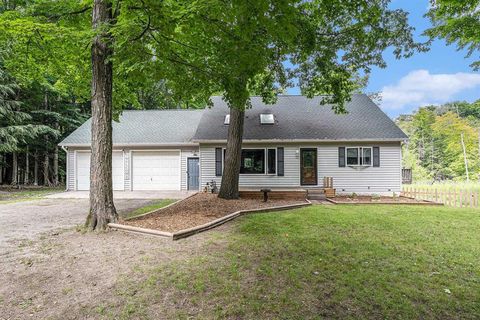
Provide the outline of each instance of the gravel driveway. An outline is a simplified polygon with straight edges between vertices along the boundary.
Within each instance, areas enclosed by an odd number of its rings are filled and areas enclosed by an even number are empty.
[[[14,247],[17,240],[33,239],[42,233],[58,229],[72,227],[84,223],[88,211],[89,205],[88,199],[44,199],[6,204],[0,204],[0,256],[6,253],[7,249]],[[116,209],[120,214],[134,210],[151,202],[153,200],[115,200]]]

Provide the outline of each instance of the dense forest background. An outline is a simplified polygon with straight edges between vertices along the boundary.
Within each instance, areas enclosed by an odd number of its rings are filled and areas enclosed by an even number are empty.
[[[19,185],[32,185],[57,186],[63,184],[65,179],[65,152],[59,150],[57,144],[90,117],[90,100],[76,96],[61,86],[57,79],[53,76],[47,81],[42,83],[35,80],[30,82],[19,81],[9,73],[0,57],[0,184]],[[194,104],[187,105],[170,96],[166,86],[161,82],[156,82],[149,88],[142,87],[135,92],[138,103],[125,106],[124,109],[162,109],[194,107],[199,107]]]
[[[91,14],[82,14],[85,3],[72,1],[45,1],[1,0],[0,5],[0,185],[37,185],[54,186],[63,185],[65,178],[65,153],[57,147],[58,143],[91,116],[90,98],[91,92],[90,84],[92,79],[90,46],[93,35],[91,29]],[[174,90],[159,76],[160,72],[132,67],[133,63],[127,59],[115,61],[114,106],[114,118],[117,118],[121,110],[143,109],[193,108],[205,105],[205,98],[191,98],[187,101]],[[183,90],[195,90],[193,83],[184,83]]]
[[[37,185],[56,186],[64,183],[65,175],[65,153],[56,146],[59,142],[90,117],[90,87],[91,73],[89,43],[84,33],[90,32],[90,16],[73,14],[55,15],[49,11],[48,3],[19,0],[3,0],[0,4],[0,184],[17,185]],[[436,106],[423,107],[413,114],[400,116],[395,122],[411,137],[409,143],[404,146],[404,167],[413,169],[414,181],[461,180],[479,181],[480,172],[480,100],[473,103],[459,102]],[[120,59],[116,62],[114,93],[114,106],[116,115],[123,109],[156,109],[204,107],[206,100],[203,96],[187,101],[174,92],[195,91],[194,82],[182,84],[182,90],[169,90],[169,84],[159,78],[155,69],[134,69],[130,61]],[[67,6],[65,12],[76,11]],[[61,6],[62,2],[54,2],[55,6]]]
[[[90,117],[90,103],[87,99],[79,97],[65,89],[54,76],[50,76],[49,81],[40,82],[35,78],[30,81],[19,81],[9,73],[0,56],[0,184],[57,186],[64,183],[65,175],[65,153],[58,149],[57,144]],[[454,102],[443,105],[422,107],[412,114],[401,115],[395,121],[410,138],[403,151],[403,167],[412,169],[414,182],[429,182],[449,180],[458,181],[467,181],[476,181],[480,180],[480,99],[473,103],[461,102]],[[171,95],[166,85],[159,80],[148,87],[143,86],[134,92],[137,103],[129,105],[124,109],[165,109],[183,107],[200,107],[194,104],[190,106]]]
[[[462,102],[453,102],[438,106],[426,106],[420,108],[412,114],[402,115],[395,120],[400,127],[410,138],[409,142],[404,145],[403,156],[403,167],[412,169],[414,182],[431,182],[448,180],[459,181],[480,181],[480,99],[472,103]]]

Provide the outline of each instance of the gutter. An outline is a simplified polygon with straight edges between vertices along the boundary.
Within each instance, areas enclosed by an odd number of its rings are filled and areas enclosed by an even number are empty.
[[[347,143],[356,142],[404,142],[408,141],[408,138],[384,139],[372,139],[339,139],[338,140],[334,139],[250,139],[244,139],[242,143],[342,143],[349,142]],[[199,139],[192,141],[199,143],[225,143],[228,141],[225,139]]]
[[[199,144],[194,142],[190,143],[130,143],[114,144],[111,146],[119,148],[124,147],[159,147],[192,147],[199,146]],[[65,143],[67,144],[59,144],[62,148],[65,147],[91,147],[91,144],[87,143],[83,143],[73,144]]]

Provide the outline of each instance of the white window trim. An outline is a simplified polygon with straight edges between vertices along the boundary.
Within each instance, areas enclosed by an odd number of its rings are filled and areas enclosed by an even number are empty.
[[[373,147],[345,147],[345,162],[346,166],[351,167],[372,167],[373,165]],[[358,150],[357,157],[358,164],[354,165],[350,164],[348,164],[348,149],[356,149]],[[363,149],[370,149],[370,164],[363,164]]]
[[[264,175],[271,176],[276,176],[278,173],[277,167],[278,155],[278,151],[277,147],[268,147],[260,148],[262,147],[256,148],[252,147],[250,148],[243,148],[240,150],[264,150],[264,172],[255,174],[249,173],[239,173],[239,175],[244,176],[260,176]],[[275,162],[275,173],[268,173],[268,149],[274,149],[276,157]],[[222,148],[222,175],[224,170],[225,160],[226,148]]]

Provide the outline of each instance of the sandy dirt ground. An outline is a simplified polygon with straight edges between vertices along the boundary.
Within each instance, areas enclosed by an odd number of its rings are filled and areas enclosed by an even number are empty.
[[[5,259],[12,247],[15,248],[19,241],[25,241],[35,239],[39,234],[60,229],[69,228],[84,223],[89,207],[88,199],[40,199],[38,200],[26,201],[4,204],[0,204],[0,258]],[[120,215],[131,211],[152,202],[152,200],[116,200],[115,205]]]
[[[116,291],[118,284],[135,277],[139,268],[152,268],[172,262],[185,260],[200,254],[204,254],[213,247],[221,247],[229,233],[230,226],[223,226],[215,230],[186,239],[174,242],[168,239],[116,231],[96,233],[87,232],[75,227],[84,222],[88,199],[43,199],[38,200],[0,205],[0,320],[9,319],[93,319],[104,318],[97,312],[100,304],[115,305],[119,303]],[[152,200],[116,200],[117,210],[122,214],[148,204]]]
[[[73,230],[42,234],[39,239],[17,244],[15,259],[0,260],[0,319],[93,319],[102,318],[97,311],[100,304],[116,304],[115,290],[117,283],[123,279],[135,277],[135,268],[152,268],[158,265],[189,258],[212,249],[212,237],[215,237],[214,246],[221,246],[221,238],[225,239],[229,226],[223,226],[216,230],[175,242],[168,239],[116,231],[100,233],[84,233]]]

